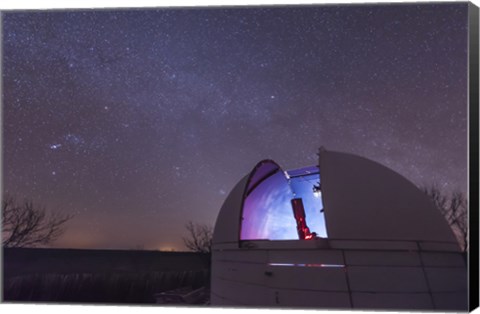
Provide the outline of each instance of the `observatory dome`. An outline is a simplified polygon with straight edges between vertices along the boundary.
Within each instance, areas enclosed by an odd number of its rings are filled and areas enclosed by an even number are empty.
[[[285,171],[272,160],[261,161],[235,186],[226,199],[217,218],[212,243],[211,305],[239,305],[331,308],[457,310],[465,310],[467,305],[467,274],[465,260],[453,233],[440,212],[425,194],[403,176],[380,164],[362,157],[344,153],[320,150],[318,165]]]
[[[295,200],[299,201],[300,212],[304,212],[304,219],[310,233],[315,232],[315,237],[342,240],[426,241],[433,245],[458,249],[458,244],[450,228],[443,217],[428,197],[410,181],[394,171],[374,161],[352,154],[322,150],[319,155],[319,165],[286,171],[272,160],[265,160],[258,163],[251,172],[238,182],[225,201],[218,216],[214,232],[213,243],[237,244],[243,240],[297,240],[302,238],[298,233],[299,221],[292,209]]]

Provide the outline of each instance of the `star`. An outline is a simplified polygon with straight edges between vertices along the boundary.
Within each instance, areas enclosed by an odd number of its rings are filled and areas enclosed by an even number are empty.
[[[62,144],[58,143],[60,144],[53,144],[49,146],[51,150],[56,150],[60,148],[61,146],[62,148]]]
[[[386,165],[419,186],[433,182],[446,191],[454,190],[467,191],[467,126],[468,3],[418,3],[392,7],[388,5],[345,5],[281,7],[109,10],[73,11],[5,11],[2,16],[2,52],[4,176],[4,190],[18,193],[17,198],[31,198],[49,208],[79,214],[71,222],[71,228],[52,246],[71,247],[81,242],[74,230],[90,233],[92,247],[129,248],[140,243],[154,247],[160,239],[183,251],[184,223],[189,220],[214,224],[224,200],[239,180],[248,174],[261,159],[272,159],[288,170],[316,164],[318,147],[360,155]]]

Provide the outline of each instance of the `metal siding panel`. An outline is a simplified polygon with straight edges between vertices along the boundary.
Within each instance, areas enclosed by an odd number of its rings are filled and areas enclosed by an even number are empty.
[[[433,297],[435,304],[437,310],[455,310],[464,312],[468,312],[468,297],[466,292],[458,292],[454,293],[433,293]]]
[[[378,267],[356,266],[349,266],[347,269],[350,286],[351,290],[355,292],[394,292],[401,293],[424,292],[428,291],[423,272],[421,268],[413,267]]]
[[[287,307],[313,307],[322,309],[331,308],[351,309],[348,293],[336,292],[326,292],[306,291],[302,291],[289,289],[287,290],[278,290],[278,296],[279,304],[276,306]]]
[[[343,259],[341,251],[326,250],[283,250],[273,251],[274,250],[268,252],[268,259],[270,263],[301,263],[308,264],[306,263],[317,264],[334,264],[343,265]]]
[[[420,246],[422,250],[427,251],[441,251],[456,252],[460,252],[460,248],[457,242],[453,241],[452,243],[446,243],[426,242],[420,243]]]
[[[454,253],[426,252],[422,252],[421,255],[423,262],[424,266],[434,266],[457,267],[466,267],[465,261],[463,257],[460,253]]]
[[[403,251],[405,250],[414,251],[418,250],[417,244],[413,241],[385,241],[377,240],[373,241],[355,240],[343,240],[329,239],[330,249],[347,249],[370,250],[399,250]]]
[[[224,305],[228,306],[237,305],[242,305],[242,304],[235,301],[224,298],[225,297],[218,296],[211,292],[210,303],[213,306],[220,306]]]
[[[345,251],[345,257],[347,265],[359,265],[382,266],[420,266],[421,264],[418,252],[393,252],[371,251]]]
[[[464,268],[425,268],[430,287],[433,292],[456,292],[467,291],[468,285],[467,270]]]
[[[352,293],[352,297],[354,308],[359,309],[395,309],[418,310],[425,310],[434,309],[433,306],[430,295],[428,293],[412,294],[403,294],[381,293]]]
[[[226,299],[224,304],[230,300],[232,305],[236,304],[240,305],[261,306],[270,306],[274,305],[274,301],[271,290],[267,287],[258,285],[252,285],[234,281],[230,281],[217,278],[212,278],[212,293],[218,296]]]
[[[235,250],[230,250],[220,251],[215,253],[215,259],[219,261],[225,261],[246,262],[261,263],[266,264],[267,260],[268,252],[265,250],[252,250],[239,249]]]
[[[268,285],[273,288],[296,289],[314,290],[333,291],[348,291],[345,275],[344,268],[316,267],[300,267],[278,266],[272,266],[268,268],[272,275],[267,280]]]
[[[218,278],[255,284],[266,284],[266,277],[265,273],[267,270],[267,265],[263,264],[250,263],[234,262],[217,262],[216,267],[215,276]]]

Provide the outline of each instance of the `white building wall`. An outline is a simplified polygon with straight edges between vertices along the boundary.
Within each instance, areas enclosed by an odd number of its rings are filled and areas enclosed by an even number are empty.
[[[211,305],[228,305],[266,307],[282,307],[383,309],[440,310],[466,310],[467,302],[467,271],[461,254],[457,252],[432,252],[404,250],[362,250],[347,248],[323,249],[314,248],[294,250],[292,241],[287,248],[241,248],[230,250],[214,250],[212,261]]]

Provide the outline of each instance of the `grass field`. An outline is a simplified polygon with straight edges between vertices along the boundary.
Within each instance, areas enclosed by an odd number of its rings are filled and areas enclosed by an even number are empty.
[[[150,304],[155,303],[154,294],[160,292],[187,286],[194,288],[209,286],[210,275],[209,266],[209,256],[204,254],[177,252],[103,250],[44,249],[3,249],[3,300],[7,302],[30,302],[136,304]]]

